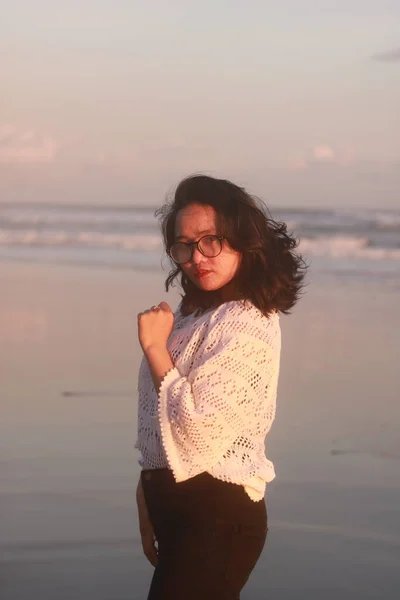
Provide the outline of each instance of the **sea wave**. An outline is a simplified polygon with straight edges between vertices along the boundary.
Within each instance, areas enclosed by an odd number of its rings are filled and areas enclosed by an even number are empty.
[[[145,253],[155,251],[162,253],[163,249],[161,238],[159,234],[132,234],[89,231],[70,232],[61,230],[42,230],[34,229],[12,230],[0,230],[0,247],[13,248],[19,247],[24,248],[73,248],[77,250],[82,249],[109,249],[140,252]],[[305,256],[326,257],[332,259],[364,259],[376,261],[383,260],[400,260],[400,248],[376,246],[367,236],[356,236],[338,235],[322,236],[300,238],[299,250]]]
[[[377,213],[376,217],[377,227],[383,230],[396,231],[400,231],[400,215],[397,211],[396,213],[392,212],[393,213]]]
[[[400,248],[388,248],[372,246],[368,237],[340,236],[322,236],[314,238],[301,238],[299,248],[304,255],[329,257],[333,259],[338,258],[349,258],[376,260],[400,260]]]
[[[124,230],[130,226],[145,226],[152,229],[158,227],[158,221],[154,215],[155,207],[118,206],[42,205],[22,205],[0,204],[0,228],[5,229],[49,228],[54,229],[74,228],[82,230],[102,227],[106,230]],[[389,232],[400,231],[400,210],[350,210],[314,209],[275,207],[272,211],[273,218],[287,223],[289,229],[297,231],[300,235],[310,231],[362,234],[373,231],[380,232]]]
[[[32,227],[38,228],[49,227],[54,228],[56,225],[60,229],[66,226],[74,226],[81,229],[87,226],[102,226],[106,228],[119,228],[123,226],[145,225],[149,227],[158,227],[158,222],[154,215],[154,210],[127,208],[123,209],[91,207],[86,208],[58,207],[9,207],[5,208],[0,206],[0,227],[14,229]]]
[[[159,235],[133,235],[110,233],[106,233],[87,231],[76,232],[54,231],[42,231],[34,229],[13,231],[7,230],[0,230],[0,246],[7,247],[63,247],[86,248],[115,248],[123,250],[148,251],[162,248],[161,240]]]

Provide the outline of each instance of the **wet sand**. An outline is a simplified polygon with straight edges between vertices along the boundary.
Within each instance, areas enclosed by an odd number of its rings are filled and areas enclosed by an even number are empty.
[[[2,600],[64,600],[132,600],[145,598],[152,570],[141,553],[135,509],[135,488],[139,470],[134,444],[136,425],[136,377],[141,354],[136,332],[136,313],[164,299],[175,308],[179,294],[163,292],[163,274],[66,266],[61,267],[2,263],[0,267],[0,370],[1,392],[0,523],[0,593]],[[268,454],[276,464],[277,478],[267,489],[270,530],[266,549],[243,595],[244,600],[334,599],[397,598],[400,588],[400,464],[398,370],[400,320],[397,307],[400,290],[377,282],[336,280],[313,281],[292,317],[282,317],[283,349],[277,418],[268,440]]]

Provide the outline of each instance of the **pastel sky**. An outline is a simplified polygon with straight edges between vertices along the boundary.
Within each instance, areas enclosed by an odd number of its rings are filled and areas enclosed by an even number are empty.
[[[182,176],[199,171],[230,178],[275,205],[336,207],[400,207],[400,0],[389,0],[127,0],[2,0],[0,10],[0,202],[51,202],[72,203],[159,204],[165,194]]]

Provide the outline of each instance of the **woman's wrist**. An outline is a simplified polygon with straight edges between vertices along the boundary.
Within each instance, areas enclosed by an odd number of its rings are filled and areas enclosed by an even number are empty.
[[[149,365],[155,389],[158,394],[162,381],[170,370],[174,368],[174,365],[166,345],[152,345],[143,350]]]
[[[164,352],[168,352],[166,344],[161,343],[157,342],[159,343],[153,343],[142,347],[144,353],[146,357],[146,359],[148,355],[155,354],[161,354]]]

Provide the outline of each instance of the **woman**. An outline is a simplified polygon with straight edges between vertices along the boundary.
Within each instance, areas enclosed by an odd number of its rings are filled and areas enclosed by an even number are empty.
[[[269,218],[261,204],[232,182],[196,175],[183,180],[176,189],[174,199],[159,210],[166,250],[174,266],[166,281],[166,291],[178,276],[184,294],[175,315],[165,301],[138,315],[138,333],[144,356],[139,375],[138,449],[141,453],[142,472],[137,491],[140,530],[144,552],[155,568],[148,600],[237,600],[263,549],[267,532],[267,516],[264,498],[266,486],[275,476],[273,464],[265,457],[265,437],[274,419],[280,355],[279,311],[286,314],[298,299],[304,275],[304,262],[294,251],[298,243],[286,232],[286,226]]]

